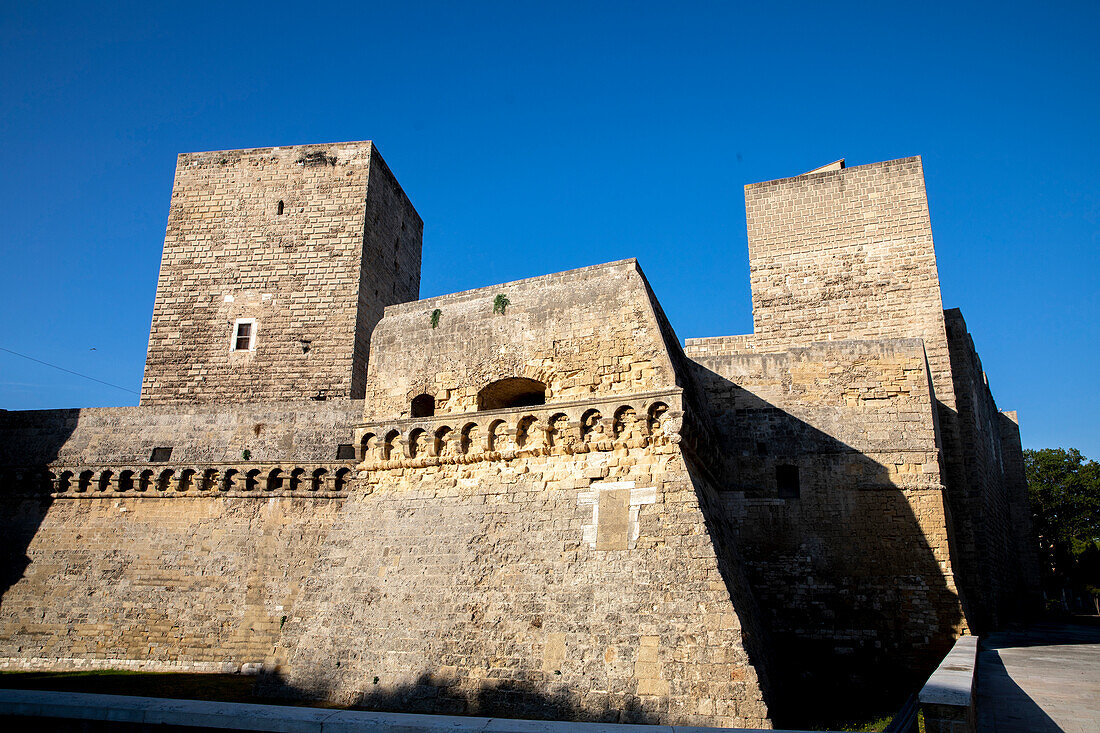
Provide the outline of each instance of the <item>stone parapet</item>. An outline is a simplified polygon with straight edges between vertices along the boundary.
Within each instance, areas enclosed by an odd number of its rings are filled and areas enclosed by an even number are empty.
[[[354,474],[350,462],[330,462],[321,464],[298,465],[293,463],[274,464],[217,463],[166,464],[160,463],[54,465],[47,469],[9,469],[0,475],[0,491],[12,495],[41,495],[50,499],[173,498],[214,496],[238,498],[284,496],[292,495],[302,497],[339,495],[350,490]]]
[[[407,418],[362,424],[354,430],[362,470],[370,470],[506,459],[526,454],[568,454],[627,447],[643,447],[656,440],[678,442],[683,419],[682,390],[676,388],[609,398],[567,401],[543,405],[434,416],[429,418]]]
[[[975,729],[975,689],[978,637],[964,636],[959,638],[919,693],[919,700],[927,733],[972,733]]]

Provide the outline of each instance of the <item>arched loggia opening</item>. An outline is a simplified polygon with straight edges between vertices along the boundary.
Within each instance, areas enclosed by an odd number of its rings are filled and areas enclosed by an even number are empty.
[[[478,394],[478,410],[487,410],[534,406],[546,404],[546,385],[539,381],[527,378],[516,377],[499,380],[484,387]]]

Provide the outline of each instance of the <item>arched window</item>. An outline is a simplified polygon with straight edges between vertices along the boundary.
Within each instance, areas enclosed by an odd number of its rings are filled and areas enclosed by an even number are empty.
[[[559,447],[574,443],[575,441],[574,437],[569,434],[570,429],[568,416],[563,413],[558,413],[550,417],[548,422],[549,428],[549,437],[551,445]]]
[[[635,427],[636,413],[634,409],[628,405],[623,405],[615,412],[613,422],[613,434],[616,439],[629,439]]]
[[[277,204],[277,208],[276,213],[278,215],[283,215],[284,211],[284,201],[280,200]]]
[[[376,457],[375,453],[376,451],[375,434],[371,433],[367,433],[362,436],[360,443],[361,453],[361,459],[365,461],[375,459]]]
[[[538,424],[538,419],[534,416],[526,416],[519,421],[517,426],[516,437],[516,445],[520,448],[534,448],[541,447],[543,442],[542,439],[543,432]]]
[[[462,454],[473,453],[477,453],[481,451],[481,439],[479,427],[476,423],[468,423],[462,430],[460,440],[459,450]]]
[[[661,402],[657,402],[650,406],[648,413],[647,426],[649,431],[652,436],[657,437],[662,431],[665,415],[668,411],[667,405]]]
[[[487,443],[490,451],[503,451],[509,448],[506,430],[507,426],[504,420],[495,420],[489,425],[487,433]]]
[[[394,459],[398,459],[402,457],[401,447],[399,442],[400,438],[400,434],[397,430],[393,430],[386,434],[382,450],[383,451],[382,460],[387,461]]]
[[[454,447],[452,431],[448,426],[442,426],[437,429],[434,439],[434,448],[436,456],[451,455],[454,451]]]
[[[433,416],[435,412],[435,401],[433,396],[429,394],[421,394],[412,399],[411,405],[411,417],[416,418]]]
[[[581,428],[582,440],[585,442],[593,442],[604,438],[603,431],[602,414],[597,410],[593,409],[585,412],[581,420]]]
[[[519,377],[499,380],[488,385],[478,393],[478,410],[488,410],[541,405],[545,404],[546,396],[546,385],[536,380]]]
[[[425,437],[426,433],[423,429],[414,429],[409,435],[408,445],[410,458],[414,458],[423,457],[426,451]]]

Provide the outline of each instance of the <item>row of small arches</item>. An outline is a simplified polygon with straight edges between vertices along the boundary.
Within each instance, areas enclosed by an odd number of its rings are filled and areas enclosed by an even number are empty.
[[[25,488],[37,488],[52,492],[115,492],[224,491],[344,491],[354,476],[350,469],[343,467],[331,472],[325,468],[307,469],[298,467],[288,470],[280,468],[240,470],[236,469],[164,469],[157,472],[151,469],[139,470],[122,469],[117,471],[110,469],[76,471],[64,470],[56,473],[48,471],[21,478]]]
[[[658,402],[649,406],[641,419],[633,406],[627,405],[620,406],[609,419],[598,409],[590,409],[584,412],[578,422],[574,422],[563,412],[552,414],[545,422],[535,415],[529,414],[520,418],[512,428],[505,419],[494,420],[484,427],[471,421],[458,431],[447,425],[431,428],[414,427],[406,436],[396,428],[383,434],[368,432],[361,436],[359,445],[360,457],[364,460],[387,461],[405,458],[416,458],[535,448],[566,448],[577,443],[602,443],[607,441],[640,444],[661,436],[669,408],[665,403]]]

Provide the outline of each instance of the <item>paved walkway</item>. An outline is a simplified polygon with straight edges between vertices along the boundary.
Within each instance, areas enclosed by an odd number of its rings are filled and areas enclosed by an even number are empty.
[[[1040,625],[1024,631],[995,633],[983,638],[978,656],[977,685],[978,732],[1014,733],[1018,732],[1039,733],[1100,733],[1100,625]]]

